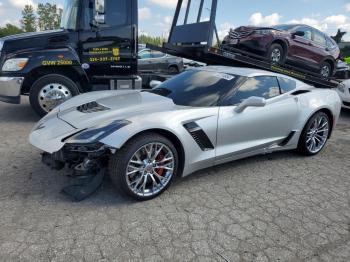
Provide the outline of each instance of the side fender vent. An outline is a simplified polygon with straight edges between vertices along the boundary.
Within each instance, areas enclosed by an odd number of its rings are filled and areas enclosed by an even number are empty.
[[[206,134],[202,129],[202,128],[195,123],[196,122],[192,122],[184,125],[185,128],[190,134],[201,149],[203,151],[213,150],[214,148],[213,144],[212,143]]]
[[[92,113],[104,111],[110,110],[110,108],[109,108],[97,103],[98,102],[91,102],[84,104],[77,107],[77,110],[82,113]]]
[[[303,94],[308,93],[311,91],[309,90],[300,90],[293,92],[292,95],[295,96]]]

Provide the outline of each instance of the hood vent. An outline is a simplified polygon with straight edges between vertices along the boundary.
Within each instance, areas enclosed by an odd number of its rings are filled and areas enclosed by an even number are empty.
[[[94,101],[95,102],[90,102],[77,107],[77,110],[82,113],[92,113],[104,111],[110,110],[110,108],[104,106]]]

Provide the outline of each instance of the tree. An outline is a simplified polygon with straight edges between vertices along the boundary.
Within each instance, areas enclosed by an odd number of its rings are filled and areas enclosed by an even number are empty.
[[[34,13],[34,8],[30,5],[25,5],[24,9],[22,11],[22,18],[21,23],[22,25],[22,29],[27,32],[32,32],[36,31],[36,17]]]
[[[4,37],[10,35],[18,34],[19,33],[23,33],[23,30],[11,24],[6,24],[5,27],[0,27],[0,37]]]
[[[153,37],[144,35],[140,35],[138,40],[139,42],[139,44],[152,44],[158,46],[162,46],[162,45],[166,40],[164,38],[158,37]]]
[[[57,8],[56,4],[52,4],[48,3],[44,4],[40,3],[37,10],[38,16],[38,26],[41,31],[46,30],[58,29],[60,26],[61,21],[62,9]]]
[[[341,32],[341,31],[339,28],[336,35],[332,37],[334,41],[338,44],[342,42],[342,40],[343,36],[348,32]]]

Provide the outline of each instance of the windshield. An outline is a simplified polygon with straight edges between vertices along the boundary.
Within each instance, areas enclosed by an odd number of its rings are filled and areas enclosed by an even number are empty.
[[[61,28],[67,29],[70,30],[76,30],[77,19],[79,4],[79,0],[66,0],[64,4],[63,12],[61,22]]]
[[[221,97],[229,92],[233,88],[240,77],[235,75],[209,71],[199,70],[190,70],[168,80],[155,89],[148,92],[171,98],[176,105],[190,106],[195,107],[204,107],[217,106]]]

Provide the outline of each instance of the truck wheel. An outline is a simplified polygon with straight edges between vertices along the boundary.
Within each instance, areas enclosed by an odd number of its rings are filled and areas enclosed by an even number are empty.
[[[267,58],[268,58],[270,62],[277,64],[284,64],[285,60],[285,53],[283,47],[279,44],[272,44],[269,49],[267,54]]]
[[[170,185],[177,173],[178,157],[177,151],[173,144],[166,138],[155,133],[144,134],[132,139],[119,150],[116,154],[111,156],[109,163],[109,173],[113,184],[121,190],[121,192],[135,199],[144,201],[154,198],[164,192]]]
[[[57,106],[74,96],[79,95],[79,90],[77,85],[70,79],[62,75],[55,74],[51,74],[42,77],[37,80],[31,88],[30,93],[30,103],[32,107],[39,116],[43,116],[52,110]]]

